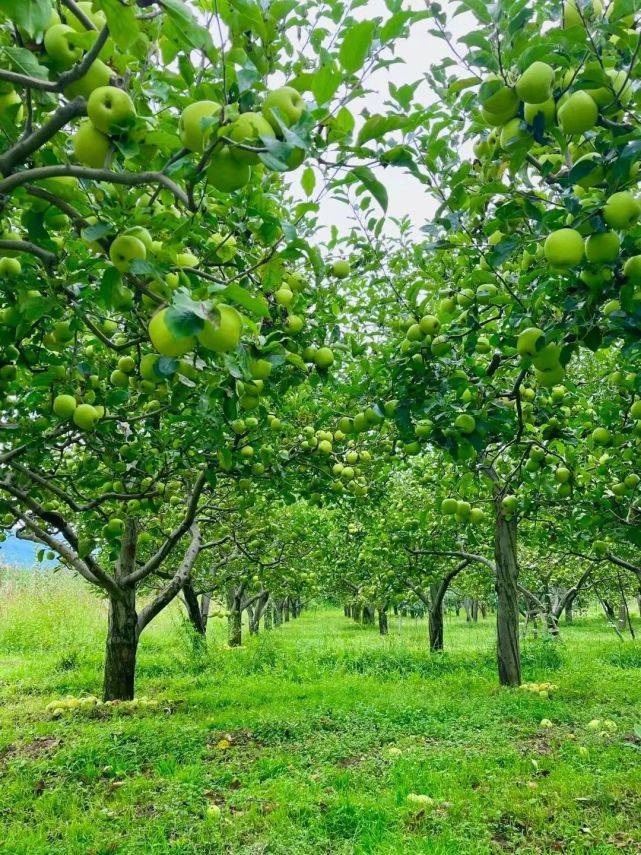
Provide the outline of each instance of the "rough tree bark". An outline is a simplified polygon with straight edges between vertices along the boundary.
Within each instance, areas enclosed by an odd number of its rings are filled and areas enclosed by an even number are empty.
[[[518,569],[517,552],[517,522],[515,518],[506,519],[501,506],[502,495],[497,491],[495,498],[496,519],[495,524],[495,549],[497,612],[497,653],[499,681],[502,686],[518,686],[521,682],[521,670],[519,640]]]
[[[228,588],[226,593],[228,614],[228,645],[231,647],[241,646],[242,642],[242,589]]]
[[[389,630],[388,629],[388,622],[387,607],[378,608],[378,617],[379,631],[381,635],[387,635]]]
[[[361,619],[361,606],[357,604],[352,607],[352,617],[355,622],[360,623]]]
[[[138,642],[138,618],[136,610],[136,597],[135,586],[122,590],[120,596],[111,596],[109,603],[108,632],[107,632],[103,696],[105,700],[130,700],[134,699],[136,658]]]
[[[363,624],[370,625],[374,624],[375,616],[375,612],[373,606],[368,605],[363,608],[362,619]]]
[[[439,592],[443,584],[435,583],[430,584],[430,603],[428,611],[429,646],[431,652],[442,651],[444,642],[443,603],[445,592]]]

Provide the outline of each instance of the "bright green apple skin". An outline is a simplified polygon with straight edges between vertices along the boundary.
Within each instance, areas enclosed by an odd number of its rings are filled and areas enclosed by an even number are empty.
[[[263,138],[275,138],[274,132],[268,121],[260,114],[253,112],[247,112],[241,114],[229,127],[226,136],[240,146],[246,146],[254,148],[263,148]],[[246,150],[235,146],[231,146],[231,154],[238,163],[248,165],[256,164],[259,160],[259,153]]]
[[[194,152],[203,152],[208,133],[202,129],[202,120],[206,118],[213,118],[219,115],[222,108],[219,103],[208,100],[203,100],[188,105],[183,111],[179,120],[178,131],[183,146]]]
[[[45,33],[44,40],[45,51],[58,68],[67,69],[79,61],[82,55],[82,49],[78,46],[74,46],[70,41],[69,36],[74,34],[73,28],[63,24],[56,24],[48,29]]]
[[[77,96],[81,96],[85,98],[89,98],[93,91],[100,87],[108,86],[113,75],[112,70],[101,60],[98,59],[94,61],[85,75],[65,88],[64,92],[66,97],[71,99]]]
[[[102,86],[94,90],[89,97],[87,105],[87,111],[89,118],[96,129],[106,134],[124,127],[134,119],[136,115],[135,107],[131,98],[124,90],[111,86]]]
[[[277,136],[282,136],[281,125],[278,120],[288,128],[297,123],[305,111],[305,103],[300,93],[292,87],[284,86],[267,94],[262,110],[263,116],[269,123]]]
[[[122,273],[128,273],[131,267],[131,263],[135,259],[145,260],[146,256],[146,249],[144,244],[137,238],[131,235],[122,234],[115,238],[110,247],[110,258],[114,266]]]
[[[229,146],[225,146],[213,152],[208,170],[208,183],[221,192],[228,193],[240,189],[249,183],[251,176],[251,167],[245,163],[241,163],[233,157]]]
[[[81,124],[73,138],[73,149],[75,157],[80,163],[89,167],[98,169],[103,167],[110,148],[110,142],[108,137],[96,129],[90,121],[86,121]]]
[[[232,307],[224,304],[220,304],[214,308],[213,320],[206,320],[204,327],[198,335],[198,340],[204,348],[217,352],[224,353],[235,349],[240,341],[243,325],[241,315]]]

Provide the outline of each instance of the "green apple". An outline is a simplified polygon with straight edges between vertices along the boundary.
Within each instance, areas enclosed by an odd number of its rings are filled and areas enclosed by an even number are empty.
[[[145,247],[147,254],[151,254],[154,249],[154,242],[149,230],[141,226],[135,226],[128,229],[124,233],[123,235],[132,236],[138,239]]]
[[[484,80],[480,90],[481,110],[483,118],[491,126],[503,125],[518,113],[519,99],[515,90],[508,86],[496,75],[492,74]]]
[[[182,356],[194,348],[197,339],[192,335],[182,335],[174,330],[167,321],[168,308],[164,308],[157,312],[150,321],[148,329],[149,338],[156,351],[163,356],[176,358]],[[153,374],[153,367],[148,373]]]
[[[91,0],[80,0],[76,5],[93,24],[98,31],[102,30],[106,25],[107,21],[104,12],[100,10],[94,12]],[[67,24],[73,28],[76,32],[81,33],[85,32],[86,28],[80,19],[71,10],[65,10],[64,13]]]
[[[329,368],[334,363],[334,354],[330,347],[321,347],[316,352],[314,358],[314,362],[317,367],[322,370]]]
[[[611,443],[611,435],[610,431],[606,428],[602,427],[598,427],[593,430],[591,437],[593,441],[596,445],[603,446],[609,446]]]
[[[218,304],[211,311],[210,318],[206,320],[203,328],[197,337],[201,345],[207,349],[221,353],[232,351],[237,347],[240,341],[243,326],[242,317],[233,307],[223,304]]]
[[[613,194],[608,198],[603,210],[603,216],[607,225],[614,229],[627,230],[636,222],[641,214],[641,205],[630,191],[621,191]]]
[[[74,40],[75,32],[72,27],[64,24],[56,24],[45,31],[44,40],[44,46],[47,54],[55,65],[61,69],[66,69],[70,68],[80,60],[83,52],[81,46],[73,44]]]
[[[513,514],[517,510],[518,506],[518,497],[513,494],[509,494],[504,496],[501,503],[501,507],[504,514],[509,515]]]
[[[293,292],[288,288],[281,286],[274,294],[275,299],[278,305],[287,307],[291,304],[294,298]]]
[[[99,411],[92,405],[84,403],[76,407],[72,415],[73,421],[81,430],[92,430],[99,418]]]
[[[121,89],[113,86],[101,86],[94,90],[89,97],[87,104],[87,111],[89,118],[96,129],[106,134],[123,130],[132,122],[136,115],[134,104],[128,93]]]
[[[210,160],[207,176],[209,184],[219,191],[226,193],[232,192],[241,188],[249,182],[251,177],[251,167],[245,163],[241,163],[233,157],[229,146],[221,146],[214,151]]]
[[[268,379],[272,371],[272,363],[266,359],[258,359],[250,361],[249,365],[249,370],[253,379],[257,379],[264,380]]]
[[[4,276],[10,278],[18,277],[22,271],[22,266],[20,262],[17,258],[9,257],[0,258],[0,276]]]
[[[116,237],[110,246],[109,253],[112,264],[122,273],[128,273],[130,269],[132,261],[135,259],[145,260],[147,254],[145,246],[138,238],[127,234],[123,234]]]
[[[441,324],[437,317],[433,315],[425,315],[420,320],[419,325],[421,332],[425,335],[435,336],[439,332]]]
[[[460,432],[466,435],[469,435],[473,433],[476,427],[476,423],[474,418],[471,414],[465,413],[461,413],[456,418],[454,422],[454,427]]]
[[[68,99],[72,99],[77,96],[81,96],[88,99],[96,88],[108,86],[114,73],[105,63],[100,60],[95,60],[90,67],[84,76],[70,84],[65,88],[64,93]]]
[[[454,515],[457,511],[458,501],[453,498],[447,498],[442,501],[441,506],[441,513],[448,515]]]
[[[351,267],[349,261],[341,259],[336,261],[332,263],[331,271],[332,275],[336,278],[341,279],[348,277],[351,271]]]
[[[584,240],[578,231],[568,228],[563,228],[549,234],[544,245],[544,253],[547,260],[554,266],[560,268],[576,267],[582,261],[584,254]]]
[[[151,354],[145,354],[140,361],[140,374],[144,381],[156,384],[162,382],[163,378],[158,374],[156,369],[158,361],[161,358],[155,353]]]
[[[193,102],[183,110],[178,123],[178,132],[183,146],[195,152],[202,152],[213,125],[204,130],[202,126],[202,120],[217,117],[223,109],[219,103],[208,100]]]
[[[62,418],[68,419],[72,417],[77,406],[76,400],[74,396],[66,394],[59,394],[54,398],[53,405],[53,410],[54,414]]]
[[[296,315],[290,314],[287,318],[285,324],[288,331],[293,334],[297,334],[303,329],[304,325],[304,319],[301,317]]]
[[[73,150],[75,158],[81,163],[89,167],[98,169],[103,167],[110,148],[110,142],[108,137],[104,134],[97,130],[91,122],[87,120],[80,125],[73,138]]]
[[[565,376],[565,370],[559,362],[550,367],[543,369],[535,368],[535,377],[538,385],[544,388],[551,388],[563,380]]]
[[[630,411],[630,416],[635,420],[641,420],[641,400],[636,400],[632,405]]]
[[[263,116],[268,122],[278,137],[282,136],[282,125],[290,127],[298,122],[305,110],[305,103],[300,93],[291,86],[284,86],[268,93],[263,104],[262,111]]]
[[[529,103],[524,104],[524,119],[527,124],[533,126],[537,120],[537,116],[542,115],[542,124],[544,128],[548,128],[554,125],[556,114],[556,104],[552,97],[542,103],[533,104]]]
[[[589,189],[601,183],[604,179],[603,158],[598,152],[591,152],[579,158],[574,164],[574,168],[580,176],[575,183],[584,189]]]
[[[264,147],[263,138],[275,138],[274,132],[268,121],[260,114],[251,111],[242,114],[230,125],[225,136],[240,146],[255,148],[260,148]],[[245,150],[232,145],[231,150],[232,158],[241,164],[251,165],[259,162],[259,153]]]
[[[0,94],[0,115],[8,120],[11,119],[18,122],[21,121],[23,114],[22,101],[17,92],[11,90],[7,92]]]
[[[628,258],[623,268],[623,274],[633,285],[637,286],[641,285],[641,255],[635,255]]]
[[[128,387],[129,383],[129,377],[125,373],[118,369],[111,372],[110,379],[111,384],[117,387]]]
[[[620,241],[616,232],[612,231],[608,232],[602,232],[591,235],[585,240],[585,255],[592,264],[612,263],[618,258],[620,246]]]
[[[603,6],[601,0],[595,0],[591,3],[585,3],[584,0],[577,0],[581,5],[581,12],[577,7],[576,0],[564,0],[563,5],[563,24],[564,28],[570,28],[576,26],[585,27],[585,21],[590,21],[597,17],[600,17],[603,11]]]
[[[541,329],[535,327],[531,327],[522,331],[519,335],[517,341],[517,352],[520,357],[533,357],[537,355],[537,342],[545,335]]]
[[[563,133],[570,135],[581,134],[590,129],[597,123],[599,113],[597,105],[587,92],[581,90],[571,94],[566,98],[562,98],[557,113],[558,121]]]
[[[519,98],[525,102],[532,104],[541,104],[551,98],[555,75],[554,69],[546,63],[539,61],[535,61],[521,74],[516,84],[516,92]]]

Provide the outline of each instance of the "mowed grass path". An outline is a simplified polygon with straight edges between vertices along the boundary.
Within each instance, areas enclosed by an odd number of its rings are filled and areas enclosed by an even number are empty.
[[[461,619],[446,621],[446,654],[429,656],[424,622],[390,619],[390,638],[382,639],[375,628],[357,627],[336,610],[311,611],[280,629],[249,640],[243,650],[225,650],[223,621],[214,621],[206,655],[196,656],[176,606],[144,635],[140,651],[138,693],[161,701],[159,709],[70,714],[57,720],[44,711],[48,702],[64,695],[100,694],[105,608],[72,579],[43,577],[40,583],[14,583],[0,588],[0,852],[15,855],[62,855],[116,853],[333,853],[605,853],[641,851],[641,728],[641,644],[619,641],[600,618],[583,619],[563,631],[563,642],[524,641],[524,679],[557,683],[560,689],[550,698],[498,688],[494,672],[493,618],[469,626]],[[585,728],[591,718],[612,719],[618,730],[607,734]],[[407,801],[410,793],[429,796],[433,801],[422,807]]]

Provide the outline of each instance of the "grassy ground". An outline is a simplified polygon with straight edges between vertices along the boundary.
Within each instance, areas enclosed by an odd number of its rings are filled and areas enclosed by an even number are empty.
[[[138,693],[162,701],[154,710],[77,712],[55,720],[44,710],[48,702],[67,694],[99,693],[105,609],[71,580],[43,577],[38,584],[17,580],[0,590],[0,853],[62,855],[116,853],[333,853],[605,853],[641,851],[641,644],[619,642],[599,618],[584,619],[564,630],[562,643],[526,640],[523,650],[525,679],[558,683],[559,689],[549,700],[523,691],[499,690],[495,680],[492,620],[470,625],[454,619],[446,623],[446,655],[430,657],[425,648],[425,623],[391,619],[389,639],[380,638],[375,629],[357,627],[336,611],[306,612],[303,617],[236,650],[224,649],[222,622],[215,622],[207,654],[197,657],[176,608],[143,636],[139,665]],[[585,727],[593,718],[614,720],[618,729],[610,734]],[[434,800],[423,805],[407,800],[412,792]]]

